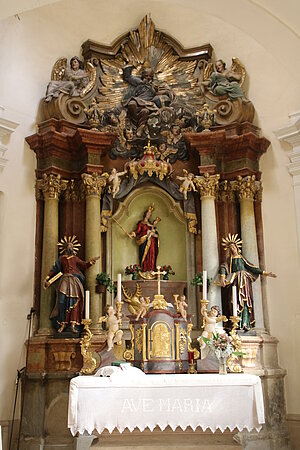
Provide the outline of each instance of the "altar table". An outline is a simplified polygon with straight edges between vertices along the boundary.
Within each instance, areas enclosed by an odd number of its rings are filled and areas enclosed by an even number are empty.
[[[68,426],[72,434],[92,434],[95,429],[100,435],[106,428],[110,433],[115,429],[122,433],[127,428],[132,432],[136,427],[141,431],[148,427],[152,431],[156,426],[163,430],[169,425],[174,431],[178,426],[183,430],[190,426],[194,431],[199,426],[203,430],[210,429],[213,433],[218,429],[223,432],[228,427],[231,431],[236,428],[240,431],[244,429],[259,431],[264,421],[264,409],[261,382],[258,376],[247,374],[229,374],[225,375],[203,374],[145,375],[131,379],[124,377],[118,376],[105,377],[81,376],[71,379],[70,386],[68,421]]]

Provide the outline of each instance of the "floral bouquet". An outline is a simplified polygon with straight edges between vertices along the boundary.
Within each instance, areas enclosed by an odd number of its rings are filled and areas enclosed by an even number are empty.
[[[205,343],[209,348],[215,355],[219,360],[222,358],[227,358],[233,353],[234,349],[231,343],[232,342],[232,338],[225,333],[224,334],[214,333],[213,333],[211,338],[209,339],[203,336],[202,337],[202,338]]]
[[[161,268],[162,271],[166,272],[163,276],[164,281],[169,279],[169,275],[175,275],[175,273],[170,265],[163,265]]]
[[[128,275],[132,275],[132,279],[135,280],[137,279],[138,274],[141,269],[139,265],[137,264],[132,265],[126,266],[125,270],[125,274]]]
[[[227,374],[226,365],[227,358],[231,356],[232,354],[238,356],[242,356],[245,354],[242,352],[234,351],[234,348],[232,344],[232,337],[224,333],[220,334],[216,332],[212,334],[211,338],[209,339],[203,336],[201,338],[208,347],[215,355],[219,361],[219,374]]]

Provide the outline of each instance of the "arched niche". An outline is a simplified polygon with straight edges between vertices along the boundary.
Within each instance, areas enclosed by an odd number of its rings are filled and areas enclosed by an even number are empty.
[[[187,279],[186,231],[186,221],[179,203],[175,202],[172,197],[163,190],[155,186],[149,186],[145,187],[140,187],[130,193],[123,202],[120,202],[119,206],[111,222],[111,227],[108,236],[109,242],[107,248],[107,260],[110,264],[110,272],[115,280],[117,273],[123,273],[126,266],[132,264],[138,263],[138,246],[135,239],[130,239],[116,222],[116,221],[128,232],[135,230],[138,221],[142,219],[144,212],[152,202],[155,208],[151,217],[152,221],[157,216],[161,218],[158,227],[160,242],[157,264],[160,265],[170,264],[176,273],[171,279],[182,281]]]

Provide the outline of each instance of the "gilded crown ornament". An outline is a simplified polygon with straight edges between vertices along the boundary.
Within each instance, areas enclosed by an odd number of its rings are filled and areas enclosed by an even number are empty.
[[[231,244],[237,245],[235,246],[237,247],[239,254],[241,251],[241,249],[243,241],[238,237],[238,234],[230,234],[230,232],[226,238],[222,238],[222,245],[226,251],[227,250],[228,250]]]
[[[124,167],[132,176],[136,181],[139,175],[143,175],[145,172],[150,178],[154,175],[158,177],[161,181],[167,176],[171,174],[172,170],[172,165],[168,162],[161,160],[156,159],[156,153],[158,153],[157,147],[152,145],[149,139],[148,145],[144,147],[145,151],[143,156],[140,160],[127,162]]]

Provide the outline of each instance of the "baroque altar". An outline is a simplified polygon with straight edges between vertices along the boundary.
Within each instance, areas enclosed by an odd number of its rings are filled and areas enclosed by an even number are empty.
[[[284,372],[278,365],[276,350],[277,340],[268,334],[264,295],[265,277],[271,273],[264,271],[263,229],[261,208],[262,188],[259,159],[268,150],[269,142],[253,123],[255,109],[244,90],[246,68],[238,58],[232,58],[231,67],[214,54],[210,44],[184,50],[175,39],[156,29],[151,19],[146,16],[137,28],[120,37],[110,47],[88,40],[82,44],[82,57],[61,58],[55,62],[41,105],[42,120],[36,133],[26,139],[37,158],[36,183],[36,255],[34,307],[36,311],[35,334],[29,343],[28,380],[25,396],[25,414],[28,420],[22,429],[23,436],[38,444],[50,427],[52,416],[61,417],[62,405],[67,406],[69,379],[87,367],[91,374],[108,359],[126,359],[149,373],[187,372],[189,352],[196,357],[201,350],[196,340],[205,328],[205,315],[201,309],[202,294],[191,282],[196,275],[206,270],[210,282],[207,300],[220,311],[220,316],[242,318],[242,303],[234,310],[230,280],[215,282],[218,272],[225,276],[222,238],[240,235],[243,241],[242,252],[232,257],[250,261],[260,279],[251,278],[252,297],[247,299],[250,332],[241,328],[239,344],[245,354],[241,366],[245,372],[262,375],[266,407],[265,439],[284,443],[286,438],[283,385]],[[122,292],[116,303],[114,289],[101,291],[95,279],[101,273],[110,277],[112,285],[117,283],[118,274],[122,274]],[[68,274],[70,288],[76,280],[75,302],[67,304],[79,312],[75,320],[64,302],[63,282]],[[174,273],[161,284],[165,300],[155,304],[157,266]],[[38,427],[31,419],[32,399],[41,399],[40,405],[48,402],[45,410],[40,406]],[[48,285],[53,273],[54,260],[61,273],[61,279]],[[58,256],[57,243],[66,236],[65,255]],[[77,266],[61,264],[62,256],[76,258]],[[76,249],[68,244],[73,238],[82,245]],[[57,424],[67,442],[71,442],[66,430]],[[186,305],[183,309],[175,306],[179,296]],[[278,431],[273,439],[268,432],[274,425]],[[249,437],[242,435],[238,438],[247,445]],[[138,273],[136,280],[130,280],[132,270]],[[60,308],[61,315],[54,315],[57,304]],[[241,270],[236,269],[235,285],[238,279]],[[230,320],[222,325],[229,329]],[[82,275],[80,285],[75,278]],[[57,384],[57,393],[51,388]]]

